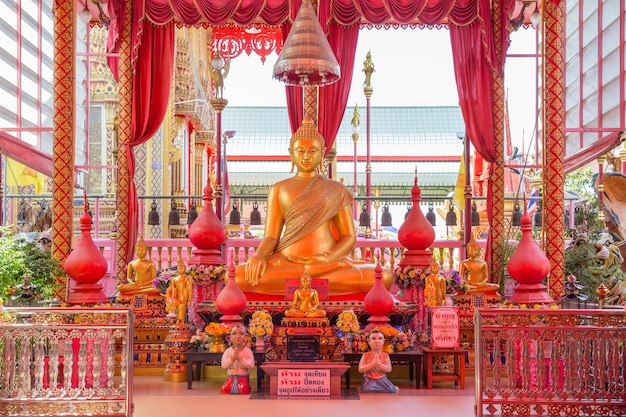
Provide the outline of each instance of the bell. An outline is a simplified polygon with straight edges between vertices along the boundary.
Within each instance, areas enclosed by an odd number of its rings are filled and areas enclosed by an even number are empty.
[[[362,208],[362,212],[360,215],[359,222],[359,226],[364,227],[371,227],[371,219],[369,214],[367,211],[367,206],[365,203]]]
[[[177,208],[176,203],[177,202],[173,201],[171,203],[171,210],[169,214],[168,221],[168,225],[180,225],[180,217],[179,212]]]
[[[258,209],[258,203],[254,201],[253,205],[253,209],[251,213],[250,214],[250,225],[260,225],[262,224],[260,211]]]
[[[479,226],[480,224],[480,216],[478,212],[477,211],[477,207],[475,202],[472,202],[471,209],[471,225],[474,226]]]
[[[449,210],[446,216],[446,226],[456,226],[457,224],[457,217],[455,211],[454,213],[454,208],[452,204],[449,205]]]
[[[407,212],[405,214],[404,218],[406,221],[406,219],[410,213],[411,211],[412,205],[410,202],[407,206]]]
[[[392,226],[392,217],[390,212],[389,211],[389,207],[387,203],[383,206],[383,212],[381,218],[381,226]]]
[[[229,224],[236,225],[240,225],[241,223],[241,214],[239,210],[238,209],[238,203],[234,202],[232,206],[232,209],[230,213]]]
[[[23,225],[27,223],[28,222],[27,209],[28,203],[24,200],[21,201],[19,210],[17,214],[17,224],[19,225]]]
[[[542,207],[541,202],[538,202],[537,207],[537,209],[534,215],[533,224],[535,227],[541,229],[542,227]]]
[[[190,204],[190,208],[187,215],[187,224],[190,225],[195,221],[198,216],[197,208],[195,200],[192,200]]]
[[[151,205],[151,210],[148,215],[148,225],[154,226],[159,225],[160,225],[160,218],[159,213],[157,210],[157,204],[155,200],[154,199]]]
[[[521,221],[522,213],[520,209],[519,203],[516,201],[514,204],[514,211],[512,217],[512,226],[516,226],[517,227],[521,226]]]
[[[433,202],[429,202],[428,205],[428,211],[426,215],[426,218],[430,223],[434,228],[436,225],[436,216],[434,212]]]

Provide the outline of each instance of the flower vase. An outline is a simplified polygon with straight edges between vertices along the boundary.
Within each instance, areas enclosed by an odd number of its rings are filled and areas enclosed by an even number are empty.
[[[264,336],[256,336],[255,339],[255,346],[256,350],[263,350],[265,347],[265,340]]]
[[[385,337],[385,341],[383,347],[382,346],[382,351],[389,354],[394,353],[393,337]]]
[[[221,353],[225,351],[226,349],[225,339],[225,335],[213,335],[209,337],[209,346],[208,351],[212,353]]]

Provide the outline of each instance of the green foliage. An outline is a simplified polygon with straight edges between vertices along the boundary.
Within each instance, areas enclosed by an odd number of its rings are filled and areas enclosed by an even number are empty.
[[[58,263],[52,256],[50,252],[40,248],[37,243],[16,238],[8,229],[3,229],[0,239],[0,297],[15,299],[20,297],[26,274],[29,277],[33,295],[39,299],[51,299],[56,277],[66,275]]]
[[[572,190],[577,192],[589,200],[591,205],[597,205],[598,199],[596,191],[592,180],[593,176],[593,172],[587,168],[580,168],[566,175],[565,180],[565,189]]]

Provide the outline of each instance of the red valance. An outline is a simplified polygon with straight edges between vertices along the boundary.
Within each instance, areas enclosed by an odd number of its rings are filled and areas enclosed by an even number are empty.
[[[463,26],[470,24],[478,15],[478,2],[474,0],[318,0],[318,12],[325,22],[332,20],[341,26],[351,26],[358,23],[381,25],[386,24],[417,24],[434,25],[448,23]],[[202,23],[217,26],[231,24],[246,26],[255,23],[277,26],[294,19],[300,5],[301,0],[144,0],[133,2],[136,8],[144,9],[146,18],[154,24],[161,25],[173,22],[193,25]]]

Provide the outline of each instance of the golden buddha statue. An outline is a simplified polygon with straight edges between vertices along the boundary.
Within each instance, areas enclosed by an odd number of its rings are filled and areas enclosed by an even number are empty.
[[[284,313],[285,317],[294,318],[322,318],[326,316],[326,312],[318,308],[319,306],[319,297],[317,291],[311,287],[311,278],[307,271],[306,266],[301,277],[301,287],[295,290],[292,307]]]
[[[478,257],[480,252],[480,248],[473,236],[467,245],[467,250],[469,258],[460,262],[460,274],[462,278],[462,281],[468,293],[475,292],[495,292],[499,290],[499,285],[487,282],[489,277],[487,263]]]
[[[323,138],[310,119],[305,119],[302,125],[291,138],[289,150],[293,167],[297,166],[297,172],[294,176],[274,184],[270,189],[267,199],[267,210],[264,238],[248,262],[237,267],[236,282],[243,291],[284,296],[286,279],[301,275],[303,266],[307,266],[310,277],[327,279],[329,283],[329,295],[335,295],[367,292],[375,282],[373,264],[347,258],[357,241],[351,206],[352,196],[346,187],[339,182],[318,174],[318,167],[321,168],[325,148]],[[392,274],[385,269],[382,280],[388,289],[392,282]]]
[[[190,276],[186,274],[186,267],[182,260],[179,260],[178,265],[178,275],[172,278],[170,282],[170,288],[174,289],[176,300],[175,306],[176,322],[179,323],[186,323],[187,311],[192,301],[192,281]]]
[[[432,262],[430,266],[430,275],[426,277],[425,284],[424,295],[426,299],[426,305],[433,306],[442,306],[444,303],[446,292],[446,281],[439,273],[439,264],[436,262]]]
[[[140,237],[136,246],[136,253],[137,259],[132,260],[128,265],[127,270],[127,283],[118,285],[118,290],[122,295],[143,294],[141,293],[152,294],[160,294],[160,290],[153,286],[153,282],[156,278],[156,265],[150,260],[145,258],[147,252],[147,248],[142,236]]]

